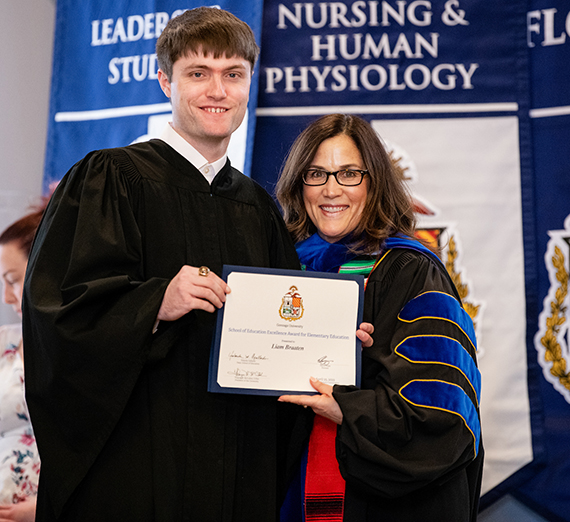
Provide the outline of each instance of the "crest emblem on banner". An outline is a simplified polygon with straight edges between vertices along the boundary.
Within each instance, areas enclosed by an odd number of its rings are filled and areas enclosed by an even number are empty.
[[[549,239],[545,256],[545,264],[549,275],[550,287],[548,293],[543,302],[543,309],[539,316],[538,330],[535,336],[534,342],[538,355],[538,361],[542,368],[545,379],[570,403],[570,373],[567,368],[570,355],[568,344],[569,325],[566,317],[569,303],[568,289],[570,266],[570,214],[565,219],[563,230],[548,231]]]
[[[463,307],[472,320],[479,339],[480,331],[479,325],[480,321],[481,304],[470,299],[470,291],[469,282],[465,280],[464,270],[460,265],[460,239],[459,234],[450,223],[437,226],[421,226],[422,217],[436,216],[441,213],[436,207],[416,194],[412,194],[412,202],[414,211],[420,220],[416,231],[416,236],[435,251],[440,250],[446,269],[458,291],[462,301]],[[409,184],[413,184],[417,176],[417,170],[413,161],[401,146],[384,141],[397,174]],[[478,354],[482,357],[482,350],[478,347]]]
[[[302,298],[298,291],[297,287],[291,286],[289,291],[283,296],[281,305],[279,310],[279,314],[282,319],[289,321],[294,321],[300,319],[303,315],[304,310]]]

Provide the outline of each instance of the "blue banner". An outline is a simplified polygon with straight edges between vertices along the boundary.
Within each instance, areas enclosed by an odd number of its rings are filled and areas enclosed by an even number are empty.
[[[44,191],[53,182],[59,180],[72,165],[92,150],[126,145],[132,142],[158,136],[170,114],[170,103],[161,90],[157,78],[156,41],[169,19],[187,9],[201,5],[199,1],[153,0],[100,0],[96,2],[75,2],[71,0],[58,0],[57,7],[51,97],[44,183]],[[255,123],[256,82],[252,82],[248,118],[237,133],[229,153],[230,158],[236,167],[249,172],[252,141]],[[259,43],[261,28],[262,0],[251,0],[245,3],[240,0],[224,0],[216,4],[247,22],[253,30]]]
[[[533,180],[532,187],[535,213],[536,249],[531,258],[536,276],[537,295],[528,302],[530,328],[535,343],[529,343],[529,360],[536,375],[531,397],[542,406],[542,455],[543,469],[515,491],[517,497],[551,521],[569,521],[570,502],[568,498],[568,477],[570,473],[570,458],[567,453],[570,442],[570,357],[568,329],[568,313],[570,302],[568,291],[568,275],[570,271],[570,149],[568,145],[570,138],[570,71],[567,65],[570,61],[570,6],[564,0],[531,0],[527,17],[527,42],[530,58],[532,104],[530,113],[532,120]]]
[[[474,321],[479,343],[479,362],[483,378],[481,408],[486,459],[483,488],[486,495],[534,462],[531,411],[528,389],[526,301],[530,295],[527,283],[526,246],[532,251],[534,228],[526,210],[533,190],[527,183],[531,175],[528,62],[526,38],[526,1],[486,2],[479,0],[452,0],[397,2],[365,2],[357,1],[300,3],[292,0],[264,3],[264,9],[257,120],[252,176],[271,193],[288,149],[299,132],[316,117],[333,112],[354,113],[366,118],[380,134],[410,187],[420,219],[421,236],[440,243],[446,265],[460,289],[465,306]]]

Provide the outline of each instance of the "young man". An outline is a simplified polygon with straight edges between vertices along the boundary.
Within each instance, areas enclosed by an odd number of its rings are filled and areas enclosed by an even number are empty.
[[[53,197],[31,252],[24,299],[24,325],[27,398],[42,461],[37,521],[229,521],[268,522],[276,519],[278,450],[282,452],[290,423],[281,415],[275,398],[207,393],[209,353],[216,310],[221,307],[230,288],[218,277],[224,264],[290,268],[299,267],[295,251],[275,204],[264,190],[230,166],[225,154],[230,137],[244,118],[252,72],[259,51],[250,28],[225,10],[199,7],[171,20],[157,42],[160,86],[172,102],[173,118],[161,139],[121,148],[90,153],[67,173]]]

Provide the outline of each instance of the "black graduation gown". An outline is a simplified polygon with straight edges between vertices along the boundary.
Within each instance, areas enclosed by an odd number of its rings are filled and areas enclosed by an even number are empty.
[[[210,186],[197,169],[164,142],[153,140],[123,148],[92,152],[73,167],[60,183],[42,221],[30,256],[24,294],[23,318],[27,398],[42,461],[37,520],[110,521],[266,521],[275,520],[277,452],[283,446],[276,437],[288,434],[278,422],[288,424],[275,398],[216,394],[206,392],[210,345],[216,315],[194,310],[176,322],[161,322],[156,333],[151,334],[166,286],[184,264],[208,267],[220,276],[223,264],[298,269],[296,252],[274,202],[264,190],[227,163]]]
[[[375,324],[374,345],[363,350],[361,389],[348,386],[334,386],[334,396],[343,411],[344,419],[337,432],[336,447],[340,470],[346,481],[345,520],[352,522],[473,522],[477,517],[483,458],[478,407],[476,358],[474,346],[466,334],[467,330],[452,320],[435,319],[431,316],[459,313],[459,297],[443,265],[416,251],[398,248],[390,251],[371,275],[365,293],[364,320]],[[451,390],[449,401],[451,411],[442,408],[441,390]],[[420,316],[411,321],[413,303],[420,303]],[[416,397],[409,396],[414,385],[418,387]],[[458,412],[455,397],[464,400]],[[434,392],[431,406],[425,396]]]

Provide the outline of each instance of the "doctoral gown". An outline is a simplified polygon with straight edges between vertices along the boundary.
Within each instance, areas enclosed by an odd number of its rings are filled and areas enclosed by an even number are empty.
[[[27,398],[42,461],[37,520],[102,521],[272,521],[276,515],[280,448],[285,448],[291,419],[275,398],[207,393],[207,382],[210,348],[216,314],[194,310],[175,322],[160,322],[154,334],[153,327],[167,285],[183,265],[207,266],[220,276],[223,264],[298,269],[296,252],[274,202],[264,190],[227,163],[210,185],[196,168],[163,141],[154,141],[90,153],[67,173],[53,195],[32,247],[25,285],[23,315]]]
[[[476,344],[472,322],[463,309],[456,289],[442,264],[429,255],[408,248],[394,248],[387,252],[368,280],[365,293],[364,320],[375,326],[373,347],[363,349],[361,388],[335,385],[333,393],[343,412],[343,420],[337,431],[336,452],[341,472],[346,481],[344,521],[355,522],[473,522],[477,516],[483,458],[479,412],[480,376],[476,363]]]

